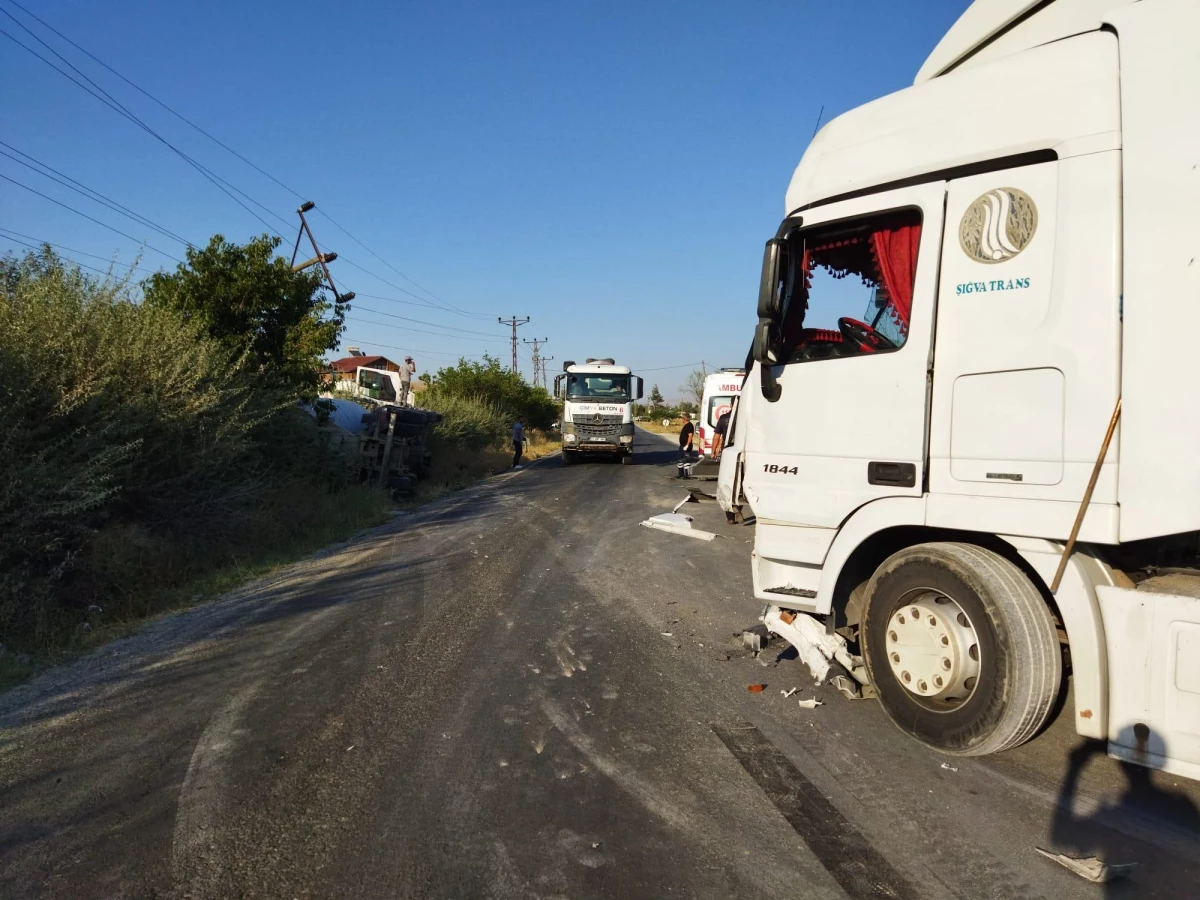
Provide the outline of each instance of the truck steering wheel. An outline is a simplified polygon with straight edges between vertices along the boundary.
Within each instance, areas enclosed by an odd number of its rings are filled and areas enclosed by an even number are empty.
[[[838,326],[844,338],[864,353],[870,353],[882,350],[898,349],[898,345],[864,322],[847,317],[843,317],[838,320]]]

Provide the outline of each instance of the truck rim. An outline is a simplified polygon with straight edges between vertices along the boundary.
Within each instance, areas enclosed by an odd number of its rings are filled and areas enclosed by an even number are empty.
[[[969,700],[976,688],[981,667],[979,638],[971,619],[953,598],[933,589],[917,589],[907,593],[895,608],[888,622],[886,647],[889,664],[897,681],[920,705],[934,712],[947,712],[960,707]]]

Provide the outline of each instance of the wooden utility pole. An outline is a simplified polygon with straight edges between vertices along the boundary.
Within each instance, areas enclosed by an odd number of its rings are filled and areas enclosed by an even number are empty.
[[[511,326],[512,332],[512,371],[515,372],[519,371],[518,364],[518,350],[517,327],[526,324],[530,322],[530,318],[519,319],[515,315],[508,320],[498,318],[498,322],[503,325],[507,325]]]
[[[541,345],[548,341],[548,337],[541,339],[525,339],[523,343],[532,345],[533,380],[533,386],[538,388],[541,374],[539,366],[541,358],[539,354]]]

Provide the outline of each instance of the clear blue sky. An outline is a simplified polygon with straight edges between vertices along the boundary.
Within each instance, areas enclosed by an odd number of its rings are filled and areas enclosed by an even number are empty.
[[[966,0],[752,3],[375,2],[208,2],[20,0],[30,10],[318,205],[387,261],[445,302],[485,318],[364,297],[368,293],[416,303],[396,287],[427,295],[339,232],[319,212],[310,218],[320,241],[345,257],[333,266],[340,288],[359,293],[344,342],[394,356],[410,349],[422,371],[486,351],[510,358],[499,316],[531,316],[520,337],[550,338],[551,370],[567,357],[610,356],[644,370],[705,360],[716,366],[741,364],[750,340],[762,246],[782,218],[784,190],[824,104],[825,118],[909,84],[927,53],[967,5]],[[0,35],[0,139],[198,244],[217,231],[240,242],[266,229],[163,145]],[[13,13],[167,139],[288,221],[263,216],[292,240],[297,198],[196,133],[1,0],[0,7]],[[0,227],[131,263],[139,246],[0,179]],[[179,257],[184,249],[0,156],[0,171]],[[689,370],[645,371],[671,398]],[[1,12],[0,28],[47,53]],[[420,319],[436,327],[390,319],[369,309]],[[350,259],[393,283],[388,285],[344,263]],[[175,265],[149,249],[143,265]],[[483,333],[449,337],[446,325]],[[0,236],[0,251],[24,249]]]

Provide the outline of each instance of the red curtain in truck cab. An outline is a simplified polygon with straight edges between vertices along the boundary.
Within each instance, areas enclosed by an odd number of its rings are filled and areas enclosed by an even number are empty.
[[[911,314],[913,288],[921,228],[919,223],[871,232],[870,239],[881,281],[881,286],[887,295],[889,312],[902,334],[906,334]]]

